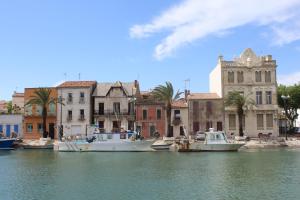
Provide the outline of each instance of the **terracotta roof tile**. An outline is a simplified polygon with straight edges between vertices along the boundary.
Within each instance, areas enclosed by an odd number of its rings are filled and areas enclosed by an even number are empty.
[[[188,105],[186,101],[184,100],[186,99],[181,99],[176,101],[175,100],[172,104],[172,107],[175,108],[184,108],[188,107]]]
[[[220,99],[222,98],[215,93],[192,93],[190,94],[189,94],[187,98],[190,99]]]
[[[61,88],[65,88],[80,87],[90,87],[94,85],[96,85],[97,82],[95,81],[67,81],[63,83],[56,87]]]

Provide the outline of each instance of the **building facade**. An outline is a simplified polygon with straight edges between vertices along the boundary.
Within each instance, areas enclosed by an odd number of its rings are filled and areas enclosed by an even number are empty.
[[[18,113],[23,114],[24,112],[24,93],[17,92],[13,92],[15,93],[12,96],[12,108],[13,106],[12,112],[18,114]]]
[[[155,133],[157,133],[161,136],[165,136],[166,132],[166,117],[164,107],[164,102],[159,101],[154,98],[151,94],[151,92],[141,92],[137,97],[135,106],[136,110],[136,130],[141,133],[141,135],[145,138],[151,138],[156,137]]]
[[[139,90],[139,85],[137,81],[127,83],[118,81],[114,83],[98,83],[96,88],[93,94],[94,104],[94,121],[97,126],[100,130],[100,132],[117,132],[129,130],[134,130],[135,114],[135,110],[134,106],[136,95]]]
[[[87,134],[87,129],[89,125],[93,123],[92,113],[93,103],[92,98],[92,94],[96,86],[96,81],[67,81],[56,87],[57,89],[58,99],[61,99],[63,104],[58,104],[57,109],[57,125],[58,127],[62,126],[64,136],[79,135],[83,135]]]
[[[23,120],[23,115],[19,114],[0,114],[0,134],[2,134],[2,136],[9,137],[23,137],[23,130],[22,132],[23,126],[22,128]]]
[[[42,115],[42,107],[37,105],[26,105],[24,109],[24,113],[23,134],[23,138],[26,139],[39,139],[44,136],[43,135],[43,127],[42,122],[43,124]],[[54,103],[49,105],[48,110],[46,121],[46,130],[49,134],[49,135],[52,139],[57,138],[56,123],[56,103],[55,105]],[[35,97],[35,91],[39,89],[37,88],[25,88],[24,99],[25,105],[34,95]],[[57,92],[56,88],[49,88],[51,92],[50,94],[50,98],[56,99],[57,97]]]
[[[198,132],[204,132],[209,130],[209,128],[214,128],[214,130],[220,131],[224,130],[224,118],[223,109],[224,111],[223,103],[223,99],[215,93],[192,93],[187,96],[188,101],[189,117],[188,115],[189,121],[188,125],[189,129],[189,134],[193,136]]]
[[[175,137],[188,136],[189,134],[189,127],[188,123],[189,119],[188,114],[189,113],[188,104],[185,98],[172,102],[171,121],[171,136],[177,138]],[[166,127],[167,129],[167,124]]]
[[[257,56],[252,50],[248,48],[240,56],[231,61],[225,61],[222,56],[220,56],[216,68],[210,73],[210,92],[217,93],[220,97],[225,98],[227,94],[233,91],[239,91],[241,95],[245,96],[247,98],[251,98],[255,103],[255,105],[245,109],[245,115],[243,119],[244,135],[257,138],[259,133],[267,134],[272,133],[272,136],[278,136],[278,125],[277,121],[278,111],[277,99],[276,60],[273,60],[271,55],[263,56]],[[238,135],[238,117],[235,108],[231,107],[225,107],[224,115],[225,119],[225,129],[228,134]]]

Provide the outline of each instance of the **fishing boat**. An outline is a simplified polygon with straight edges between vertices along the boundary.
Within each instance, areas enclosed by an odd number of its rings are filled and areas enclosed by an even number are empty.
[[[195,141],[189,144],[189,146],[188,150],[191,151],[239,151],[237,150],[245,144],[246,143],[240,142],[230,142],[228,141],[225,133],[221,131],[215,131],[212,129],[210,129],[209,132],[205,132],[205,137],[204,141]]]
[[[85,137],[79,136],[75,137],[75,139],[65,138],[58,142],[54,146],[54,150],[60,151],[71,152],[88,152],[92,151],[105,152],[112,152],[116,151],[123,152],[141,152],[154,151],[151,147],[155,140],[148,140],[140,139],[134,131],[130,133],[106,133],[92,134]]]
[[[14,141],[17,139],[11,138],[0,138],[0,150],[8,150],[13,149],[13,147]]]

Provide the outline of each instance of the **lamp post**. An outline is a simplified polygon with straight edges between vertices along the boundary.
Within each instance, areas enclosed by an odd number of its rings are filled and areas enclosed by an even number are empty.
[[[285,96],[286,95],[282,95],[281,98],[283,99],[285,114],[286,121],[285,124],[285,135],[287,141],[287,120],[288,122],[287,117],[287,102],[290,97],[289,95]]]

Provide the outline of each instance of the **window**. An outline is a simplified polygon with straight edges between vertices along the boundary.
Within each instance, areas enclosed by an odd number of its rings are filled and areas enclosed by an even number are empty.
[[[220,122],[217,122],[217,131],[222,131],[223,129],[222,122],[218,121]]]
[[[271,82],[271,71],[265,71],[265,82]]]
[[[73,120],[72,119],[72,110],[68,110],[68,112],[67,121]]]
[[[143,111],[143,120],[147,120],[147,110],[145,108]]]
[[[263,130],[264,128],[264,123],[263,114],[257,114],[257,130]]]
[[[185,135],[183,126],[180,126],[180,136],[184,136]]]
[[[84,109],[80,109],[80,120],[84,120],[84,118],[85,120]]]
[[[262,92],[261,91],[257,91],[256,94],[256,104],[259,104],[257,105],[262,104]]]
[[[101,130],[101,127],[103,130],[104,126],[104,121],[98,121],[98,126]]]
[[[174,110],[174,119],[180,119],[180,110]]]
[[[114,102],[113,105],[113,110],[114,114],[120,114],[120,103],[118,102]]]
[[[85,101],[85,96],[84,92],[80,92],[79,104],[80,103],[84,103]]]
[[[273,114],[266,114],[266,121],[267,129],[273,129]]]
[[[266,91],[266,104],[272,104],[272,92],[270,91]]]
[[[261,82],[261,71],[256,71],[255,74],[255,78],[256,82]]]
[[[234,114],[229,114],[229,130],[236,130],[236,115]]]
[[[206,124],[206,129],[208,132],[209,128],[213,128],[213,124],[212,121],[207,121]]]
[[[206,104],[206,111],[208,115],[212,114],[212,102],[211,101],[207,101]]]
[[[99,106],[99,115],[104,115],[104,103],[100,103],[98,104]]]
[[[193,122],[193,131],[195,134],[198,130],[199,132],[199,122]]]
[[[134,129],[134,121],[128,121],[128,130],[129,130],[133,131]]]
[[[28,133],[32,133],[33,127],[34,126],[30,123],[26,124],[26,130]]]
[[[42,106],[38,105],[36,105],[36,114],[40,116],[42,115]]]
[[[159,120],[161,119],[161,109],[157,109],[156,112],[156,119]]]
[[[228,72],[228,83],[234,83],[234,72]]]
[[[43,127],[42,123],[38,123],[38,131],[39,133],[43,133]]]
[[[72,93],[68,93],[67,103],[72,103],[73,101],[73,97]]]
[[[51,113],[55,113],[55,104],[54,103],[50,103],[49,106],[49,112]]]
[[[237,74],[238,83],[243,83],[244,81],[243,71],[238,71]]]

